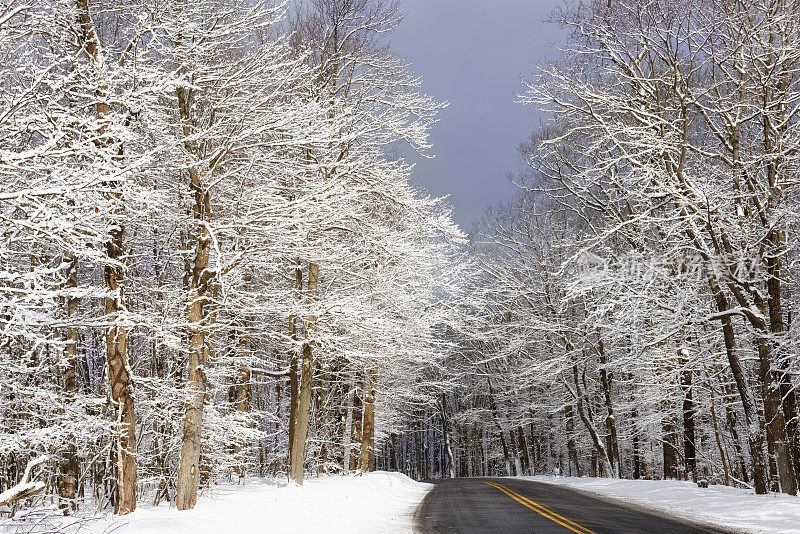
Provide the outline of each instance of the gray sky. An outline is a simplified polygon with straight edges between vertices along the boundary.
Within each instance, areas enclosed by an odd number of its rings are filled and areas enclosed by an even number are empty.
[[[554,55],[552,46],[559,38],[559,28],[543,21],[560,0],[401,0],[407,16],[390,40],[393,50],[413,63],[414,72],[424,77],[423,90],[437,99],[450,101],[450,107],[441,113],[439,122],[432,131],[436,159],[418,161],[413,180],[436,196],[449,194],[456,221],[467,232],[488,206],[510,197],[515,191],[507,179],[508,173],[520,169],[517,147],[537,125],[541,116],[536,110],[513,102],[522,90],[521,77],[533,72],[535,62]]]

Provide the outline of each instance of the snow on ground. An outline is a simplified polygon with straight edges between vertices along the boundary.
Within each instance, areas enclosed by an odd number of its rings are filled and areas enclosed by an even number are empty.
[[[752,491],[717,485],[704,489],[690,482],[678,481],[622,480],[591,478],[536,476],[523,479],[562,485],[620,499],[676,516],[699,522],[719,525],[741,531],[776,534],[800,534],[800,498],[783,494],[755,495]]]
[[[224,484],[215,486],[201,496],[195,509],[188,511],[178,511],[164,505],[157,507],[139,505],[136,512],[116,519],[110,518],[83,524],[78,534],[243,534],[271,532],[281,533],[372,534],[405,534],[413,531],[413,513],[431,485],[416,482],[398,473],[377,472],[359,476],[333,476],[307,479],[302,487],[271,479],[248,479],[245,485]]]

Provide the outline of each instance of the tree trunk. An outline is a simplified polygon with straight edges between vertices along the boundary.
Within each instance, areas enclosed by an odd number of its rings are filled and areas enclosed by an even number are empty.
[[[509,444],[506,443],[503,430],[497,418],[498,408],[495,399],[494,390],[492,386],[491,381],[487,375],[487,381],[489,389],[489,396],[490,406],[492,413],[492,417],[499,434],[502,446],[506,469],[508,476],[513,476],[512,469],[511,457],[509,449]]]
[[[350,455],[348,460],[350,471],[355,471],[358,464],[358,453],[353,448],[353,444],[360,443],[362,430],[361,426],[363,421],[362,410],[363,412],[362,394],[358,388],[355,388],[353,394],[353,403],[350,430]]]
[[[444,392],[441,395],[441,404],[440,408],[442,421],[442,430],[446,455],[446,460],[447,466],[446,468],[450,478],[455,478],[455,467],[450,433],[449,422],[446,407],[446,398]],[[444,474],[444,468],[443,470],[443,476]]]
[[[115,511],[121,515],[134,511],[136,506],[136,443],[134,407],[126,346],[127,333],[116,324],[120,313],[124,308],[122,285],[124,274],[121,259],[123,255],[123,228],[118,221],[112,220],[108,238],[106,242],[106,255],[108,262],[104,269],[105,286],[109,295],[105,300],[105,315],[111,324],[106,333],[106,360],[111,398],[116,414],[112,439],[112,451],[115,456],[117,468]],[[81,41],[86,53],[99,72],[104,68],[101,63],[100,43],[89,11],[88,0],[76,0]],[[106,125],[111,108],[105,99],[104,89],[99,86],[95,92],[97,97],[96,112],[101,134],[95,142],[98,147],[114,148],[112,141],[105,136],[107,130]],[[112,202],[111,214],[119,218],[121,197],[117,184],[111,183],[106,198]]]
[[[290,479],[299,485],[303,485],[305,451],[310,418],[312,392],[313,366],[313,349],[310,337],[310,331],[316,319],[310,316],[305,322],[305,333],[306,339],[302,346],[302,358],[299,373],[299,385],[296,404],[292,404],[292,410],[296,412],[293,419],[292,438],[289,452],[290,462]],[[312,301],[317,290],[319,277],[319,266],[314,263],[309,263],[308,286],[308,302]]]
[[[783,255],[785,248],[785,232],[780,229],[772,229],[766,237],[771,246],[766,262],[768,275],[767,282],[768,304],[770,323],[770,331],[776,340],[780,340],[784,333],[783,311],[781,302],[782,284],[781,279],[783,267]],[[776,351],[777,369],[776,376],[782,401],[781,406],[786,427],[786,436],[791,454],[794,460],[793,468],[796,479],[793,492],[791,486],[787,486],[790,491],[783,489],[786,493],[797,494],[797,478],[800,474],[797,470],[800,463],[800,435],[798,431],[798,413],[796,395],[791,376],[788,371],[788,359],[783,355],[783,351]],[[780,346],[776,342],[773,347]]]
[[[188,363],[187,402],[183,427],[183,438],[177,482],[176,505],[180,511],[195,507],[200,476],[200,459],[202,440],[202,427],[207,385],[205,370],[208,363],[209,347],[206,339],[207,317],[205,306],[208,299],[209,287],[216,274],[209,269],[211,250],[211,237],[206,223],[212,218],[210,193],[203,182],[200,171],[193,163],[188,169],[191,189],[194,195],[193,218],[196,224],[196,251],[191,274],[188,309],[189,353]],[[200,150],[195,141],[191,140],[192,130],[191,104],[186,87],[178,87],[177,94],[185,139],[184,144],[186,151],[198,161],[202,159]]]
[[[523,428],[521,425],[517,429],[518,438],[520,451],[522,452],[521,456],[522,460],[522,465],[523,473],[526,473],[530,475],[533,475],[531,467],[530,468],[531,462],[529,452],[526,441]]]
[[[200,457],[202,437],[202,427],[206,388],[205,367],[209,350],[205,344],[205,335],[202,329],[203,311],[202,298],[195,287],[190,294],[191,303],[189,307],[190,349],[188,362],[187,403],[183,427],[183,438],[177,482],[176,506],[180,511],[195,507],[199,481]]]
[[[533,476],[545,470],[541,469],[540,463],[539,452],[540,446],[539,442],[540,440],[533,422],[529,423],[530,441],[529,445],[531,462],[532,464],[531,469]]]
[[[504,433],[502,430],[499,430],[499,435],[503,452],[507,476],[514,476],[512,465],[511,454],[509,450],[509,447],[506,441]]]
[[[683,432],[684,452],[684,464],[687,478],[693,482],[697,482],[696,448],[695,441],[695,410],[693,398],[692,378],[692,370],[685,367],[689,364],[687,360],[688,352],[685,348],[678,350],[679,362],[682,367],[681,374],[680,383],[684,396],[682,409],[684,433]]]
[[[342,448],[342,468],[345,473],[350,472],[350,460],[352,453],[351,449],[352,443],[351,433],[353,418],[354,402],[353,400],[355,391],[351,384],[347,382],[346,387],[345,402],[346,402],[344,418],[342,426],[341,444]],[[395,442],[395,453],[397,453],[397,445]],[[398,464],[397,469],[400,469],[402,466]]]
[[[521,451],[518,450],[517,443],[515,437],[515,433],[512,427],[509,431],[509,445],[510,453],[514,463],[514,470],[515,476],[519,477],[524,476],[521,457]]]
[[[632,430],[633,465],[633,478],[636,480],[640,479],[642,475],[642,471],[641,466],[642,466],[640,445],[639,433],[636,425],[637,415],[635,407],[631,412]]]
[[[726,421],[730,430],[735,452],[738,459],[739,472],[736,478],[740,478],[745,483],[749,483],[749,471],[741,445],[737,428],[737,421],[736,414],[732,407],[726,401],[725,403]]]
[[[789,363],[781,347],[784,330],[782,302],[783,258],[788,251],[786,241],[786,220],[782,216],[775,217],[777,209],[784,207],[784,190],[794,177],[787,179],[782,175],[794,173],[785,164],[784,144],[791,138],[788,132],[791,122],[787,115],[787,104],[783,101],[791,92],[790,86],[793,73],[788,63],[777,58],[780,53],[770,51],[766,62],[779,64],[769,83],[762,86],[764,109],[762,116],[763,152],[770,157],[764,159],[768,198],[766,205],[758,202],[759,219],[766,232],[765,249],[763,256],[767,273],[766,288],[772,362],[777,369],[776,376],[785,425],[785,437],[789,451],[797,465],[791,461],[787,468],[782,457],[783,444],[775,444],[782,491],[791,494],[797,494],[797,490],[800,461],[800,436],[798,432],[798,413],[796,395],[788,369]],[[792,12],[796,16],[797,8],[778,7],[771,15],[777,16]],[[781,24],[777,23],[771,30],[781,32]],[[770,38],[770,44],[778,44],[772,34]],[[787,480],[790,475],[795,476],[792,484]],[[772,386],[765,384],[765,388],[771,393]],[[777,436],[779,442],[784,436]],[[793,21],[791,28],[796,26]]]
[[[154,438],[154,454],[159,477],[159,483],[154,496],[153,505],[157,507],[163,497],[169,498],[169,482],[170,478],[169,453],[166,441],[166,437],[172,433],[171,424],[168,418],[164,422],[154,418],[153,424]],[[152,363],[151,376],[163,379],[165,375],[164,363],[164,357],[160,355],[155,339],[152,348]]]
[[[742,403],[749,448],[753,464],[753,486],[757,494],[766,494],[768,490],[768,476],[764,453],[765,438],[759,418],[755,397],[748,382],[740,361],[735,342],[735,334],[731,317],[727,313],[730,309],[729,303],[716,278],[711,276],[708,281],[716,302],[718,311],[722,314],[721,319],[724,341],[728,362]]]
[[[600,358],[600,371],[601,383],[603,390],[606,413],[605,423],[606,427],[606,447],[608,456],[611,463],[612,471],[611,475],[616,478],[621,477],[621,461],[618,443],[617,430],[612,401],[611,390],[612,375],[607,369],[607,359],[602,339],[598,339],[598,350]]]
[[[678,468],[677,449],[676,445],[678,438],[674,422],[670,416],[664,421],[663,430],[663,479],[678,479]]]
[[[363,473],[374,470],[374,449],[375,437],[374,414],[376,371],[367,371],[366,374],[362,424],[361,443],[358,469],[359,473]]]
[[[310,418],[311,399],[312,393],[311,387],[313,372],[313,349],[309,343],[304,343],[302,349],[302,358],[300,368],[297,404],[292,407],[296,414],[294,418],[293,438],[290,444],[290,479],[299,485],[303,484],[304,473],[305,451]]]
[[[297,406],[299,397],[300,375],[300,364],[297,350],[293,348],[290,357],[290,399],[289,422],[288,434],[289,442],[288,468],[287,472],[291,473],[291,449],[294,443],[294,437],[296,422],[296,418],[298,414]],[[299,301],[302,290],[302,271],[298,259],[295,271],[295,299]],[[298,340],[297,335],[297,319],[295,315],[289,316],[289,334],[291,339],[296,342]]]
[[[730,478],[728,463],[724,447],[723,447],[720,427],[716,412],[716,394],[707,369],[705,370],[706,377],[708,384],[710,395],[710,409],[714,431],[715,439],[722,463],[724,476],[724,484],[729,486],[729,476]]]
[[[109,383],[112,403],[116,411],[116,421],[114,427],[113,445],[117,466],[117,484],[118,498],[115,511],[121,515],[134,511],[136,506],[136,478],[137,474],[136,457],[136,439],[134,406],[126,347],[126,332],[121,328],[112,325],[106,335],[106,348]],[[121,310],[121,288],[118,283],[122,276],[118,268],[106,266],[106,282],[108,287],[116,291],[118,298],[110,297],[106,299],[106,317],[116,318]],[[108,252],[118,259],[121,254],[120,249],[110,244]],[[111,241],[117,245],[121,239],[121,229],[118,237]]]
[[[250,366],[245,362],[240,362],[237,380],[236,389],[235,407],[236,411],[243,415],[250,411],[250,397],[249,393],[250,389],[251,373]],[[240,479],[244,478],[246,474],[247,458],[247,450],[246,443],[242,442],[238,442],[235,446],[234,452],[237,462],[236,471]],[[247,339],[242,335],[240,335],[239,343],[240,353],[247,350]]]
[[[782,409],[782,401],[779,388],[772,365],[770,341],[758,335],[756,341],[759,357],[759,374],[763,387],[764,414],[769,436],[773,443],[775,458],[781,490],[785,493],[797,495],[797,481],[791,455],[790,448],[787,438],[786,427]]]
[[[62,511],[66,514],[77,507],[75,501],[77,493],[80,466],[74,441],[76,436],[70,434],[67,439],[65,450],[61,455],[59,485],[59,496],[67,502],[60,503]],[[65,353],[67,364],[64,374],[64,390],[67,403],[71,401],[77,390],[76,376],[77,364],[77,344],[78,332],[76,326],[67,326]],[[68,266],[65,288],[71,290],[77,288],[77,259],[70,253],[64,255],[64,261]],[[78,299],[69,295],[66,299],[66,312],[68,320],[74,316],[77,310]]]
[[[565,416],[566,442],[568,457],[568,476],[576,476],[580,477],[581,473],[575,439],[575,428],[573,406],[571,403],[567,403],[564,408]]]
[[[797,494],[797,480],[787,436],[786,422],[783,415],[782,401],[779,381],[774,370],[776,349],[770,330],[770,326],[763,318],[769,315],[768,304],[764,302],[759,292],[744,292],[750,288],[730,279],[727,284],[742,309],[750,309],[753,304],[758,308],[759,313],[744,313],[755,332],[754,343],[757,347],[759,358],[759,379],[761,384],[767,440],[767,448],[776,469],[780,483],[780,489],[784,492],[793,495]],[[752,295],[753,302],[749,301]]]
[[[584,406],[584,395],[581,389],[577,364],[573,364],[573,379],[575,387],[574,397],[576,401],[578,413],[583,423],[590,435],[593,444],[599,455],[602,462],[602,466],[606,468],[609,473],[613,473],[610,457],[598,433],[589,417],[588,408]]]
[[[414,453],[415,467],[415,480],[424,480],[424,475],[425,455],[424,453],[422,431],[421,424],[418,419],[413,432],[414,438],[414,447],[415,455]],[[362,423],[362,437],[366,430]],[[366,412],[366,402],[364,407]]]

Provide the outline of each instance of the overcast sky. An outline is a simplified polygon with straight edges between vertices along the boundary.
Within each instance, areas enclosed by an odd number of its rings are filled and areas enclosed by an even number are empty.
[[[450,107],[441,113],[440,121],[432,131],[436,159],[418,161],[414,180],[436,196],[449,194],[456,220],[466,232],[489,205],[510,197],[515,189],[507,180],[508,173],[520,169],[517,147],[539,123],[540,116],[534,109],[513,103],[522,90],[521,77],[530,74],[539,60],[554,55],[552,46],[559,38],[558,27],[543,21],[561,0],[401,0],[408,16],[391,38],[393,50],[413,63],[415,72],[424,77],[424,91],[440,100],[450,101]]]

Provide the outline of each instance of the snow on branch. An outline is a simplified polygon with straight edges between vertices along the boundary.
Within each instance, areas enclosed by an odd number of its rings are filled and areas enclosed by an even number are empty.
[[[8,504],[37,494],[44,489],[46,483],[39,481],[31,481],[33,468],[47,461],[49,457],[44,455],[28,462],[21,481],[4,492],[0,493],[0,506]]]

